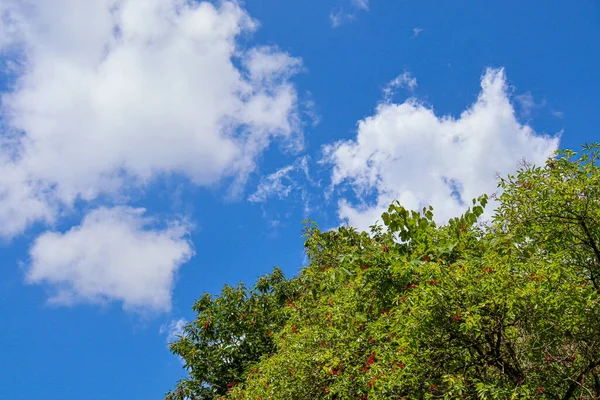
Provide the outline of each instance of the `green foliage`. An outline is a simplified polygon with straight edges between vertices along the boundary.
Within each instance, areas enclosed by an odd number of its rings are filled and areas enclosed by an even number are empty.
[[[275,350],[274,335],[281,330],[287,318],[284,307],[287,302],[292,302],[298,291],[296,280],[286,280],[281,270],[276,268],[272,273],[260,278],[251,290],[240,283],[237,287],[226,286],[215,300],[207,293],[193,305],[193,309],[197,314],[197,318],[186,325],[180,338],[170,346],[172,352],[183,359],[185,368],[189,371],[189,377],[179,382],[174,390],[167,394],[166,400],[187,399],[212,399],[226,394],[229,389],[243,378],[244,372],[264,355],[272,354]]]
[[[313,224],[307,225],[305,247],[311,263],[295,278],[286,281],[279,272],[260,280],[253,290],[225,288],[217,300],[206,296],[194,306],[199,318],[187,326],[182,338],[171,346],[185,361],[191,377],[181,382],[169,398],[228,399],[460,399],[600,399],[600,203],[599,145],[585,146],[581,157],[570,151],[560,152],[542,167],[524,165],[516,174],[499,181],[501,193],[493,223],[487,225],[477,224],[489,198],[481,196],[465,214],[439,227],[434,223],[432,208],[409,212],[395,201],[382,216],[385,228],[374,226],[370,234],[345,227],[323,233]],[[245,322],[250,315],[256,324]]]

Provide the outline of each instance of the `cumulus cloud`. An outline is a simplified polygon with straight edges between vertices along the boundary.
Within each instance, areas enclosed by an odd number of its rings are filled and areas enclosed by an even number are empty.
[[[355,140],[341,141],[324,147],[325,161],[333,164],[332,185],[337,186],[347,183],[353,188],[358,200],[341,199],[339,203],[339,217],[362,229],[366,229],[377,220],[395,198],[408,208],[419,209],[430,204],[434,207],[437,220],[442,222],[463,212],[470,200],[484,193],[492,194],[496,189],[496,176],[514,171],[522,158],[536,164],[542,163],[558,146],[558,138],[539,135],[529,126],[521,124],[515,116],[515,111],[508,94],[504,71],[500,69],[487,69],[481,80],[481,91],[476,101],[458,117],[436,115],[434,111],[413,98],[401,104],[382,102],[377,108],[375,114],[359,122]]]
[[[184,223],[172,222],[167,229],[152,229],[152,219],[144,217],[144,210],[127,207],[98,208],[89,213],[80,225],[63,232],[47,232],[37,238],[30,250],[30,263],[27,270],[27,282],[34,284],[48,284],[52,292],[49,303],[69,306],[80,303],[100,303],[112,300],[121,301],[125,310],[149,310],[158,312],[167,311],[171,308],[171,293],[175,275],[179,267],[190,259],[194,252],[190,243],[186,238],[188,229]]]
[[[0,225],[0,236],[12,237],[20,233],[28,226],[36,221],[44,221],[51,224],[55,219],[55,206],[49,202],[45,194],[45,190],[39,182],[32,181],[22,168],[9,161],[0,154],[0,220],[3,222]]]
[[[238,38],[255,30],[258,25],[234,1],[223,1],[217,6],[205,1],[168,0],[26,1],[6,0],[0,8],[0,51],[17,61],[15,82],[2,97],[1,117],[4,123],[0,145],[0,215],[0,235],[15,236],[35,221],[52,222],[61,208],[71,207],[78,199],[89,202],[102,194],[121,195],[128,188],[145,184],[157,177],[175,173],[184,175],[197,185],[212,185],[227,177],[242,185],[255,166],[255,160],[275,137],[295,151],[302,147],[296,89],[289,79],[301,68],[301,61],[273,47],[242,47]]]

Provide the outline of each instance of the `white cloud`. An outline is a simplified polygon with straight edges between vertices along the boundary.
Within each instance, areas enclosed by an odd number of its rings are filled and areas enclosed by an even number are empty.
[[[31,261],[27,271],[27,282],[34,284],[49,284],[53,293],[49,300],[52,304],[71,305],[82,303],[100,303],[108,301],[122,301],[124,309],[137,311],[146,310],[161,312],[170,310],[171,304],[171,293],[175,274],[180,266],[191,258],[194,252],[190,243],[186,238],[187,229],[184,224],[173,222],[168,228],[160,230],[148,228],[153,221],[143,216],[144,210],[127,207],[100,208],[89,213],[80,226],[73,227],[65,233],[47,232],[38,237],[30,250]]]
[[[295,166],[290,165],[280,169],[264,178],[263,178],[256,191],[247,198],[251,202],[265,202],[268,197],[276,196],[280,199],[287,197],[292,189],[291,181],[289,184],[283,181],[289,181],[289,175]]]
[[[369,0],[351,0],[351,2],[354,6],[355,7],[362,10],[368,10],[369,8]]]
[[[529,117],[534,109],[538,109],[545,106],[545,101],[543,100],[538,103],[530,92],[528,92],[515,96],[515,100],[520,107],[520,112],[523,117]]]
[[[297,159],[293,164],[282,168],[262,179],[256,190],[248,199],[251,202],[260,203],[264,203],[271,197],[276,197],[280,199],[286,198],[292,190],[296,190],[300,189],[300,183],[290,175],[299,171],[303,173],[306,180],[310,180],[308,169],[308,158],[304,156]]]
[[[348,13],[345,12],[341,10],[335,11],[331,10],[329,15],[330,23],[333,28],[336,28],[346,23],[354,21],[356,19],[355,15]]]
[[[356,20],[356,16],[355,12],[360,11],[369,11],[369,0],[350,0],[348,6],[341,6],[334,10],[334,9],[331,10],[329,16],[330,23],[333,28],[336,28],[346,23],[352,22]],[[353,11],[346,10],[349,6]]]
[[[414,92],[418,85],[416,78],[408,71],[404,71],[403,73],[399,75],[387,84],[383,89],[384,101],[389,102],[394,93],[397,88],[403,88],[411,92]]]
[[[13,90],[2,97],[3,139],[0,145],[0,171],[11,173],[0,178],[0,219],[9,221],[0,225],[0,235],[12,237],[35,221],[52,222],[61,207],[71,207],[77,199],[92,200],[101,194],[122,195],[127,188],[144,184],[158,176],[173,173],[185,174],[197,185],[211,185],[227,177],[242,185],[255,167],[255,160],[274,138],[280,138],[287,146],[297,150],[302,147],[296,89],[288,79],[302,67],[300,60],[272,47],[243,48],[237,45],[237,38],[256,29],[257,24],[234,1],[223,1],[217,6],[210,3],[181,0],[103,0],[75,2],[68,0],[28,1],[6,0],[0,8],[0,51],[18,56],[17,78]]]
[[[485,193],[492,194],[496,189],[496,173],[505,174],[515,170],[519,161],[524,158],[536,164],[542,163],[557,147],[559,139],[540,136],[530,127],[519,123],[507,92],[507,83],[502,69],[487,69],[481,80],[481,92],[476,102],[457,118],[450,116],[437,116],[434,111],[412,98],[401,104],[380,103],[374,115],[359,122],[356,140],[338,142],[324,148],[325,160],[333,164],[332,182],[334,186],[347,182],[352,186],[359,200],[356,204],[346,200],[339,201],[339,217],[350,221],[352,225],[365,229],[377,220],[392,200],[397,199],[408,208],[419,209],[429,204],[433,205],[437,221],[444,221],[461,213],[471,199]]]
[[[0,236],[4,236],[11,237],[19,234],[29,225],[37,221],[44,221],[49,223],[55,220],[55,207],[48,202],[43,189],[37,182],[29,180],[29,178],[22,169],[10,162],[7,162],[5,157],[0,154],[0,222]]]
[[[162,334],[167,334],[167,340],[166,338],[167,343],[171,343],[177,341],[182,334],[183,336],[183,328],[187,325],[188,321],[183,318],[177,320],[173,320],[167,325],[161,325],[159,333]]]
[[[416,27],[417,28],[413,28],[413,38],[419,36],[423,31],[424,33],[424,28]]]

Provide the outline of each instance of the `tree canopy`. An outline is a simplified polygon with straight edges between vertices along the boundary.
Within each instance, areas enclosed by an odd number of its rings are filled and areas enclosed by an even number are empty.
[[[310,262],[298,275],[287,280],[279,269],[259,279],[254,286],[225,287],[219,296],[204,295],[193,307],[197,315],[170,349],[184,360],[189,375],[165,396],[170,400],[197,399],[458,399],[600,399],[600,189],[599,144],[586,145],[579,154],[569,150],[558,152],[542,166],[523,165],[516,174],[501,178],[492,221],[480,222],[489,198],[484,194],[461,216],[441,225],[435,224],[431,207],[411,212],[395,201],[382,216],[384,226],[374,226],[368,234],[346,226],[323,232],[310,222],[305,228],[305,246]]]

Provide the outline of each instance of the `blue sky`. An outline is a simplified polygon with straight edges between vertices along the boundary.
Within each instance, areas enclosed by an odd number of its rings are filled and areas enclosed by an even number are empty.
[[[0,361],[0,399],[159,399],[184,373],[179,360],[168,352],[166,342],[183,320],[193,319],[189,306],[204,292],[218,293],[224,283],[251,282],[277,265],[293,276],[304,262],[300,222],[308,216],[327,229],[346,221],[363,229],[375,221],[385,205],[395,198],[412,208],[432,203],[440,220],[456,215],[472,197],[495,189],[495,175],[512,172],[522,157],[539,164],[558,146],[576,148],[584,142],[598,141],[600,78],[600,4],[596,1],[367,1],[352,0],[283,2],[271,0],[249,0],[243,3],[172,0],[4,1],[0,5],[1,108],[0,183],[0,301],[2,357]]]

